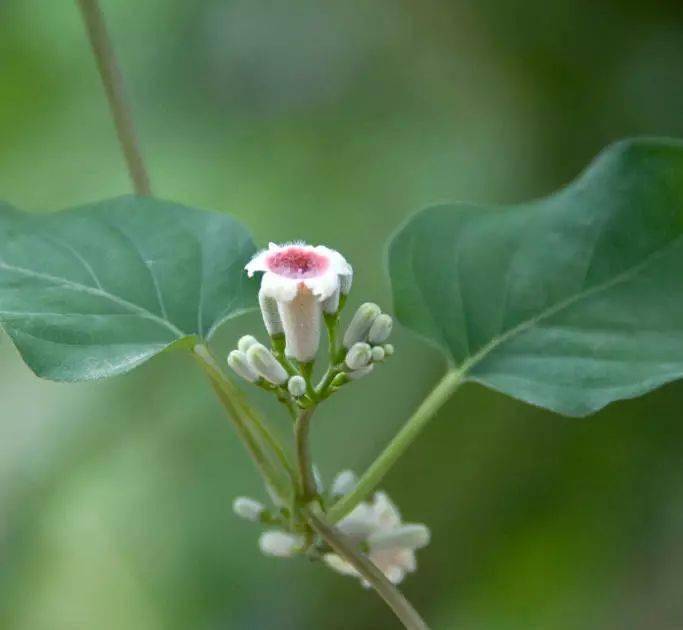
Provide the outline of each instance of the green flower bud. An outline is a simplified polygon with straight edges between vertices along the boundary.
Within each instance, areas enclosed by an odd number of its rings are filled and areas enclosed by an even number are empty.
[[[288,377],[287,373],[283,367],[266,347],[259,343],[250,346],[246,354],[250,366],[260,375],[272,384],[281,385],[287,381]]]
[[[289,379],[288,384],[288,391],[293,397],[298,398],[306,394],[307,388],[306,380],[302,376],[298,375],[294,375]]]
[[[391,356],[393,355],[395,350],[393,345],[391,344],[386,344],[383,346],[385,353],[386,356]]]
[[[365,366],[372,360],[372,352],[371,348],[367,343],[361,342],[356,342],[349,350],[346,356],[345,361],[346,365],[352,370],[356,370]]]
[[[255,382],[259,379],[259,375],[252,367],[249,362],[245,353],[239,350],[234,350],[229,353],[227,360],[228,366],[237,374],[241,377],[250,382]]]
[[[333,379],[331,383],[331,388],[337,388],[343,385],[348,382],[348,375],[343,372],[336,375]]]
[[[358,309],[354,315],[343,337],[343,346],[348,349],[358,342],[365,341],[370,330],[375,320],[381,313],[380,307],[373,303],[364,303]]]

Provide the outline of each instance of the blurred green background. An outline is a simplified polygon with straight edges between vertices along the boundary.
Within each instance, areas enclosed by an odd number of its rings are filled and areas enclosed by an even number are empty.
[[[645,2],[583,0],[462,2],[363,0],[268,2],[261,0],[102,0],[127,80],[157,196],[233,213],[249,226],[259,243],[299,238],[341,249],[357,270],[351,306],[370,299],[391,308],[383,257],[386,238],[410,212],[439,201],[512,202],[546,194],[573,178],[601,147],[623,136],[646,134],[683,136],[683,14],[679,0]],[[199,371],[186,356],[164,355],[126,376],[98,383],[65,386],[35,379],[3,336],[0,349],[0,628],[8,630],[132,629],[370,629],[399,627],[381,603],[354,581],[307,562],[267,559],[256,551],[257,528],[232,516],[231,499],[239,493],[264,498],[255,473]],[[404,583],[405,592],[436,628],[460,630],[669,629],[683,628],[683,384],[674,384],[642,399],[619,403],[586,420],[566,420],[472,385],[456,394],[385,481],[407,520],[429,523],[434,543],[419,553],[419,571]],[[0,197],[21,208],[44,212],[124,193],[130,188],[75,3],[38,0],[2,0],[0,4]],[[343,466],[362,471],[436,380],[444,368],[441,356],[401,328],[395,333],[396,356],[384,369],[328,402],[314,426],[314,456],[328,481]],[[225,354],[239,334],[262,330],[255,313],[226,325],[216,349]],[[253,396],[282,431],[288,422],[268,399]]]

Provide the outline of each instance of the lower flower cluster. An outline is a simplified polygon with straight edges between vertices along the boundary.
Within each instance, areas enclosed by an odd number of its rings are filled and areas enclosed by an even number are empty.
[[[430,530],[423,524],[403,523],[399,511],[386,494],[380,491],[375,493],[372,501],[360,503],[337,524],[337,528],[362,550],[392,583],[398,584],[417,567],[415,551],[430,543]],[[352,565],[331,550],[322,540],[316,539],[309,542],[303,533],[291,532],[286,529],[289,516],[287,508],[281,507],[271,512],[260,502],[244,497],[237,497],[232,506],[237,515],[250,521],[282,527],[269,529],[262,533],[259,539],[259,547],[264,554],[275,557],[288,558],[304,553],[309,557],[322,560],[328,567],[341,574],[359,578],[364,586],[369,586]],[[353,472],[348,470],[338,474],[328,492],[319,486],[322,501],[335,501],[355,488],[357,480]]]

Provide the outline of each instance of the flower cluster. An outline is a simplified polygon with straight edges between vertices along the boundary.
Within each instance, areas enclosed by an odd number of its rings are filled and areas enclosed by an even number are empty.
[[[430,539],[429,529],[423,524],[403,524],[399,511],[384,492],[376,492],[372,502],[362,502],[337,524],[338,529],[363,550],[388,579],[398,585],[407,574],[416,570],[415,551],[427,545]],[[259,547],[265,555],[283,558],[289,558],[305,552],[311,557],[320,558],[332,569],[342,574],[359,578],[365,587],[369,585],[350,564],[341,558],[321,541],[317,541],[307,549],[305,536],[300,533],[286,531],[283,527],[264,531],[259,539]],[[275,514],[269,511],[260,503],[250,498],[238,497],[233,504],[234,512],[240,517],[253,522],[285,526],[286,513],[281,510]],[[327,494],[321,487],[321,495],[328,500],[335,500],[354,489],[357,480],[352,471],[347,470],[338,474]]]
[[[353,275],[352,268],[341,254],[326,247],[296,243],[279,246],[271,243],[268,249],[256,254],[246,266],[247,273],[263,272],[259,294],[259,302],[265,327],[270,337],[271,348],[266,347],[251,335],[243,336],[228,357],[228,366],[241,377],[265,389],[275,392],[284,404],[304,408],[325,398],[345,384],[365,376],[394,352],[393,346],[386,342],[392,330],[392,318],[373,303],[362,304],[355,313],[343,336],[341,344],[337,348],[337,330],[340,314],[351,287]],[[312,366],[319,350],[322,325],[327,328],[329,339],[329,367],[322,381],[315,387],[311,381]]]

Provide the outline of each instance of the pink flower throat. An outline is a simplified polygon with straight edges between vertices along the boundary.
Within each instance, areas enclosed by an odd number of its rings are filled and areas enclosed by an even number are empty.
[[[304,279],[317,276],[325,272],[329,265],[328,259],[324,256],[302,248],[293,246],[268,256],[266,263],[270,271],[284,277],[295,279]]]

